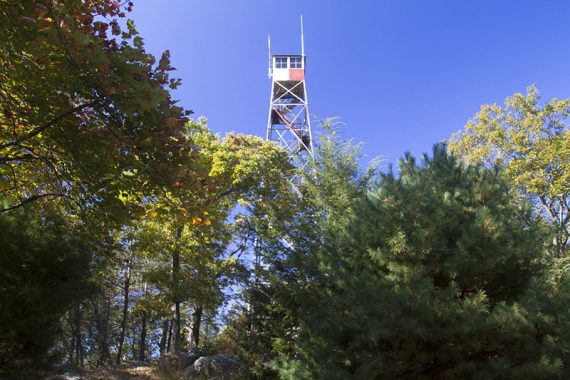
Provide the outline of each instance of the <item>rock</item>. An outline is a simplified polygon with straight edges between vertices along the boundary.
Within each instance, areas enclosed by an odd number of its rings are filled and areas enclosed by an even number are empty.
[[[220,379],[228,380],[237,378],[239,372],[240,364],[239,362],[229,355],[214,355],[212,356],[203,356],[197,359],[192,366],[185,371],[184,378],[188,379],[197,378],[205,378],[213,380]]]
[[[193,365],[197,359],[198,360],[200,357],[204,356],[204,353],[196,349],[190,349],[186,354],[183,368],[187,368]]]
[[[165,373],[171,373],[179,371],[183,371],[187,368],[191,367],[197,359],[204,355],[203,353],[192,348],[189,352],[182,352],[174,354],[163,355],[160,359],[158,363],[158,371]]]

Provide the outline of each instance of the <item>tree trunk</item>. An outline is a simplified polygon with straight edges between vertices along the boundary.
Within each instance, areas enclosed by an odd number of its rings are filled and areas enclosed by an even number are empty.
[[[124,294],[122,315],[120,336],[119,338],[117,355],[116,360],[116,364],[119,365],[122,359],[122,353],[124,342],[128,316],[129,297],[131,277],[131,268],[132,266],[130,258],[126,260],[126,270],[123,289]]]
[[[172,333],[174,337],[173,346],[173,352],[179,352],[181,348],[181,325],[180,302],[175,302],[175,312],[173,322],[173,331]]]
[[[200,305],[195,307],[195,309],[193,313],[192,336],[192,340],[195,347],[198,348],[200,340],[200,330],[202,318],[203,311],[203,307],[204,306]]]
[[[180,295],[179,283],[180,281],[180,251],[179,247],[176,247],[172,255],[172,279],[174,300],[174,303],[173,336],[174,334],[173,351],[178,352],[181,348],[181,319],[180,308],[181,300],[179,299]],[[176,230],[176,238],[177,242],[180,239],[182,231],[182,227],[178,227]]]
[[[75,344],[75,364],[81,368],[85,367],[84,366],[84,359],[81,332],[81,304],[77,303],[76,307],[74,309],[74,325],[73,329]]]
[[[69,315],[68,322],[71,334],[71,344],[68,348],[68,362],[79,368],[79,357],[77,345],[81,338],[78,339],[78,334],[77,311],[77,305],[74,305],[72,312]]]
[[[107,298],[105,307],[105,311],[102,316],[97,301],[93,301],[95,319],[97,330],[97,337],[99,348],[99,356],[98,360],[97,365],[104,366],[108,364],[111,360],[111,357],[109,349],[108,337],[109,331],[108,331],[111,300]]]
[[[110,320],[111,300],[109,297],[107,300],[104,319],[104,333],[102,337],[103,346],[102,355],[102,359],[101,364],[107,363],[111,363],[111,357],[109,345],[109,338],[110,328],[109,330]]]
[[[160,354],[163,355],[166,351],[167,353],[167,346],[168,336],[169,324],[170,324],[168,319],[167,319],[162,322],[162,332],[159,347]]]
[[[171,350],[172,335],[173,327],[173,321],[172,317],[169,321],[168,335],[167,344],[167,352],[170,352]]]
[[[146,311],[143,311],[141,318],[141,331],[139,345],[139,351],[138,360],[141,361],[145,361],[146,359],[145,350],[146,352],[146,336],[147,315]]]
[[[74,330],[73,322],[71,319],[71,315],[68,321],[70,327],[71,333],[71,342],[69,346],[66,345],[66,349],[68,357],[67,361],[71,364],[78,366],[78,360],[75,358],[77,350],[76,349],[76,338]]]

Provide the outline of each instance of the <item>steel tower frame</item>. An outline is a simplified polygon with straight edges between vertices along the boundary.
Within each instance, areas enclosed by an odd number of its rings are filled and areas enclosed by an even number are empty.
[[[303,20],[301,15],[301,55],[271,55],[270,39],[268,36],[269,58],[269,76],[272,80],[271,93],[266,139],[275,142],[286,150],[293,163],[300,169],[304,169],[313,157],[313,143],[305,78],[306,58],[304,50]],[[295,184],[299,179],[297,174],[290,180]]]

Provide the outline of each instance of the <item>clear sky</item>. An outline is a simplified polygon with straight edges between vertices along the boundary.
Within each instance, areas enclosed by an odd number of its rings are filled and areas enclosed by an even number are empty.
[[[345,123],[343,137],[365,142],[364,151],[370,157],[381,156],[394,163],[406,150],[419,155],[464,126],[483,103],[502,103],[506,97],[536,82],[544,99],[570,97],[570,0],[394,0],[390,1],[370,0],[294,0],[280,1],[258,0],[138,0],[131,15],[150,52],[159,55],[165,49],[170,49],[173,65],[179,70],[173,75],[182,78],[182,88],[175,94],[181,105],[194,111],[196,116],[206,116],[213,131],[222,132],[234,131],[265,136],[271,83],[267,77],[267,35],[271,34],[273,54],[300,54],[299,14],[303,14],[305,27],[306,77],[312,119],[339,116]]]

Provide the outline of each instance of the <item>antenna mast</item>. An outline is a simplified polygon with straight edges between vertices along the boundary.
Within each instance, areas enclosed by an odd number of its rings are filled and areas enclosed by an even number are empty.
[[[305,56],[304,49],[304,39],[303,22],[303,17],[304,16],[300,15],[301,27],[301,53],[303,57]]]
[[[268,77],[271,78],[272,74],[272,66],[271,47],[270,36],[268,33],[268,65],[269,63],[268,70]]]

